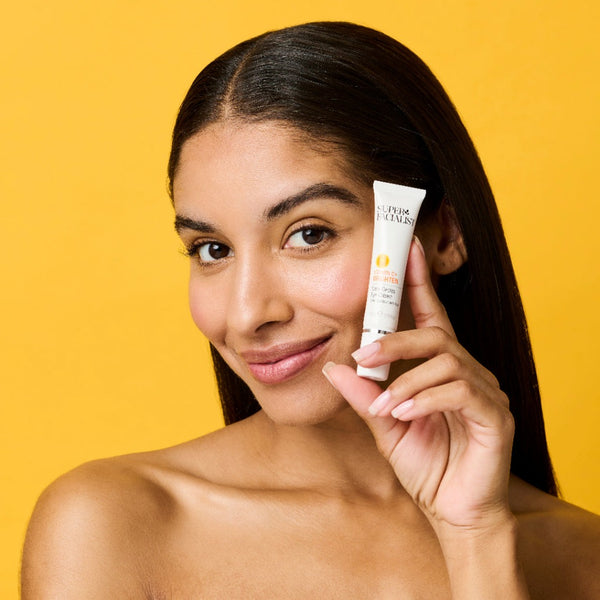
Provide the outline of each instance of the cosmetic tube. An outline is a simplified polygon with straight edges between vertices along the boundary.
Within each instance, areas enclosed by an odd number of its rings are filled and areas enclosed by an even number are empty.
[[[426,190],[374,180],[375,213],[374,218],[373,244],[368,294],[361,340],[361,347],[376,341],[385,335],[396,331],[398,325],[399,313],[406,267],[418,213],[426,193]],[[357,375],[377,381],[384,381],[388,379],[390,366],[387,364],[372,368],[357,367]]]

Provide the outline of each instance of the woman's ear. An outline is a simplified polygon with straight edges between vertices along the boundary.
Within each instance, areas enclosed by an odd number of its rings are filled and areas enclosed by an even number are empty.
[[[430,264],[433,275],[441,276],[455,272],[467,261],[468,257],[462,234],[453,207],[445,198],[441,204],[436,214],[432,217],[429,230],[431,236],[429,245],[430,257]]]

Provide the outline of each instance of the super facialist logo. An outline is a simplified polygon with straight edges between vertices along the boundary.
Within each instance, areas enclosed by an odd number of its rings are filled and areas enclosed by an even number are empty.
[[[413,226],[415,221],[415,219],[411,217],[409,209],[398,207],[391,205],[378,205],[377,210],[376,219],[379,221],[391,221],[406,225]]]

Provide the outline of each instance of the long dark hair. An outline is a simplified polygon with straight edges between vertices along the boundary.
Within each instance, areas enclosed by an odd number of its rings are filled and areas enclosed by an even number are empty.
[[[267,33],[237,45],[212,62],[197,76],[182,104],[175,125],[168,171],[171,196],[183,144],[206,125],[227,118],[255,121],[273,120],[288,123],[316,142],[332,143],[344,154],[357,177],[368,182],[377,179],[428,189],[420,220],[435,212],[444,198],[451,204],[462,232],[469,259],[457,272],[441,278],[438,291],[462,345],[496,376],[510,400],[515,425],[511,472],[542,490],[556,495],[557,490],[547,446],[536,372],[523,309],[495,201],[477,152],[449,97],[426,65],[406,47],[378,31],[345,22],[311,23]],[[255,413],[260,407],[247,387],[211,346],[226,425]]]

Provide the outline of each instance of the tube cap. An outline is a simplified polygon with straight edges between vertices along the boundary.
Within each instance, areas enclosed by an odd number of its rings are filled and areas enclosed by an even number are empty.
[[[375,381],[386,381],[389,376],[390,363],[371,368],[366,368],[359,365],[357,367],[357,374],[362,377],[368,378]],[[378,340],[386,335],[379,331],[363,331],[361,338],[361,342],[360,346],[362,347]]]

